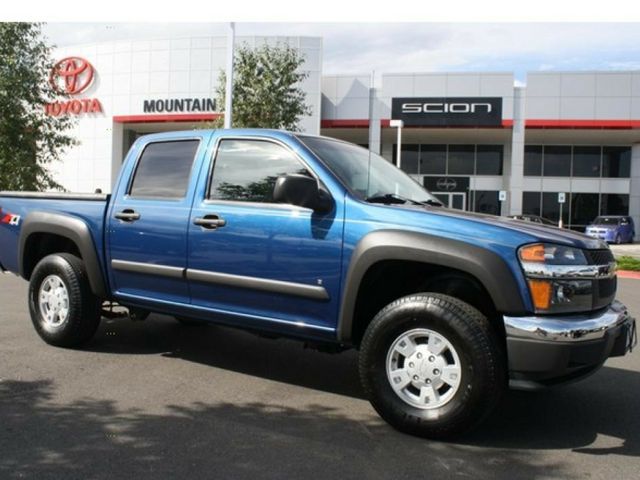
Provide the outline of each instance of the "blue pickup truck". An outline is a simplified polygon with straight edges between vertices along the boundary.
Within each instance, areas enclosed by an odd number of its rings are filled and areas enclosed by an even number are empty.
[[[485,419],[507,387],[539,388],[581,378],[595,372],[608,357],[625,355],[636,344],[635,321],[616,299],[615,261],[606,242],[573,232],[500,217],[450,210],[408,176],[381,157],[355,145],[329,138],[268,130],[203,130],[155,134],[139,138],[131,148],[112,195],[4,192],[0,194],[0,269],[15,272],[30,282],[28,303],[34,327],[46,343],[71,349],[90,341],[109,305],[125,306],[133,318],[144,319],[151,311],[171,315],[183,321],[215,322],[274,336],[296,338],[325,351],[358,348],[360,379],[374,409],[390,424],[401,431],[430,438],[445,438],[464,432]]]

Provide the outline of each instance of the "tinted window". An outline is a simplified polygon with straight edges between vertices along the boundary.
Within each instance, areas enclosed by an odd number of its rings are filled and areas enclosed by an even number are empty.
[[[474,211],[487,214],[496,215],[500,215],[500,210],[499,191],[478,191],[480,190],[474,192]]]
[[[401,148],[401,164],[400,166],[402,170],[409,174],[415,174],[419,173],[419,145],[403,145]],[[393,162],[397,167],[397,145],[394,145],[393,156]]]
[[[628,215],[629,211],[629,195],[621,194],[601,194],[601,215]]]
[[[542,195],[542,217],[546,218],[554,222],[558,222],[560,215],[560,203],[558,203],[558,192],[544,192]],[[565,204],[562,207],[562,213],[563,221],[565,225],[569,223],[569,205]]]
[[[601,147],[579,146],[575,146],[573,152],[573,176],[582,177],[600,177]]]
[[[152,143],[146,146],[139,160],[129,194],[134,197],[146,197],[179,199],[185,196],[188,187],[191,169],[199,143],[196,139],[187,141],[177,141]]]
[[[603,177],[624,178],[630,178],[631,148],[627,147],[603,147],[603,170],[602,175]]]
[[[589,224],[597,217],[599,210],[599,194],[595,193],[573,193],[571,196],[571,220],[572,228],[581,228]]]
[[[478,145],[476,155],[476,175],[502,175],[503,153],[503,145]]]
[[[567,177],[571,175],[571,146],[545,146],[543,160],[543,175],[546,176]]]
[[[541,215],[541,192],[523,192],[523,199],[522,210],[523,214],[537,215]]]
[[[448,174],[463,174],[472,175],[474,172],[474,157],[475,145],[449,145],[448,166]]]
[[[208,198],[215,199],[254,202],[273,202],[273,189],[278,176],[297,173],[308,174],[306,169],[290,151],[279,145],[269,142],[253,140],[222,140],[219,146],[215,161],[212,181]]]
[[[420,174],[440,174],[444,175],[446,172],[446,145],[421,145],[421,165]]]
[[[542,146],[530,145],[525,146],[524,167],[524,176],[542,176]]]

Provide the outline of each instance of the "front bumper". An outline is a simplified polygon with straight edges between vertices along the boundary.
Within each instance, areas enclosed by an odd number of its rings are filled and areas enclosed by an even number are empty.
[[[541,316],[525,317],[504,317],[511,387],[529,389],[543,387],[579,379],[595,372],[609,357],[622,356],[633,349],[637,342],[635,319],[630,316],[622,303],[615,301],[605,310],[594,314],[586,314],[552,317]]]
[[[597,231],[588,231],[588,230],[584,233],[588,236],[599,239],[609,242],[613,242],[615,239],[615,233],[617,233],[613,230]]]

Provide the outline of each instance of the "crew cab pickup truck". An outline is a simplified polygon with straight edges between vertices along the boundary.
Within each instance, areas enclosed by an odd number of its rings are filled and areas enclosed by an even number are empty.
[[[598,369],[608,357],[625,355],[636,344],[635,321],[616,298],[616,264],[607,243],[578,233],[505,218],[445,209],[436,198],[385,159],[355,145],[329,138],[269,130],[202,130],[148,135],[137,140],[129,152],[111,196],[7,192],[0,194],[0,266],[30,281],[28,304],[35,329],[45,342],[62,347],[78,347],[90,341],[108,304],[126,307],[134,319],[155,311],[188,321],[214,322],[275,336],[297,338],[324,350],[358,349],[361,386],[377,412],[394,427],[407,433],[434,438],[452,437],[476,425],[488,415],[506,387],[539,388],[585,377]]]

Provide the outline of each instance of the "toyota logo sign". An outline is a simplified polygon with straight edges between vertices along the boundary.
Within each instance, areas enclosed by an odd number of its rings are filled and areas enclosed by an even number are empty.
[[[79,57],[67,57],[55,63],[50,76],[50,81],[51,85],[58,93],[71,95],[75,95],[81,93],[90,87],[94,78],[94,67],[86,59]]]

